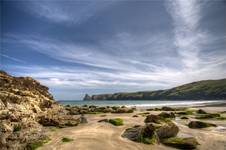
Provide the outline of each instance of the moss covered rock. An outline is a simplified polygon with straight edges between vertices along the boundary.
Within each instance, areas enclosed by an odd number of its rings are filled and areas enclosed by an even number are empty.
[[[188,117],[184,116],[183,116],[179,119],[190,119]]]
[[[135,126],[131,128],[126,129],[124,133],[123,132],[122,137],[124,137],[130,139],[130,140],[142,143],[149,144],[154,144],[156,142],[155,127],[152,123],[148,124],[144,125],[146,126]]]
[[[213,127],[217,126],[214,124],[205,122],[197,121],[191,121],[190,123],[189,121],[188,127],[191,128],[195,128],[193,129],[198,128],[202,128]]]
[[[162,119],[160,116],[151,114],[152,115],[148,115],[145,119],[144,122],[147,123],[155,123],[160,124],[161,123],[161,119]]]
[[[202,109],[198,109],[196,112],[196,113],[201,114],[207,114],[207,112]]]
[[[172,112],[168,113],[166,112],[162,112],[157,116],[159,116],[163,118],[175,118],[175,114]]]
[[[175,137],[178,133],[179,132],[179,128],[172,122],[167,122],[166,124],[162,126],[157,129],[156,128],[156,132],[158,136],[160,139],[163,138]]]
[[[181,149],[195,149],[199,144],[195,138],[194,137],[182,138],[176,137],[173,137],[169,138],[161,140],[162,143],[166,145]]]
[[[204,114],[198,115],[197,114],[196,119],[209,119],[216,118],[220,117],[220,114],[216,113],[211,113],[213,114],[209,113],[211,114]]]

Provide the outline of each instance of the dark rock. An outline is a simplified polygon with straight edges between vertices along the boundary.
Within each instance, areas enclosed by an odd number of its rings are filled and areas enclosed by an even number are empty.
[[[198,121],[191,121],[190,123],[189,121],[188,127],[191,128],[195,128],[193,129],[197,128],[201,128],[212,127],[216,127],[216,125],[211,123],[204,122]]]
[[[107,119],[102,119],[97,122],[109,122],[109,120]]]
[[[125,108],[127,107],[123,108],[117,108],[117,109],[112,112],[114,113],[133,113],[134,109],[130,108]]]
[[[215,113],[213,114],[204,114],[198,115],[197,114],[196,119],[209,119],[216,118],[220,117],[220,114]]]
[[[143,126],[138,125],[133,127],[134,128],[129,128],[125,130],[125,131],[122,135],[122,137],[127,138],[133,141],[140,142],[147,144],[151,144],[155,143],[156,139],[155,134],[154,136],[155,132],[154,133],[155,129],[155,128],[153,124],[145,124],[147,125]]]
[[[140,135],[142,128],[141,126],[134,126],[136,127],[126,129],[122,135],[122,137],[127,138],[133,141],[137,141],[137,140]]]
[[[188,150],[189,149],[195,149],[199,144],[195,138],[194,137],[182,138],[176,137],[172,137],[170,138],[169,138],[161,140],[162,143],[168,146],[171,146],[176,148]]]
[[[166,111],[172,111],[176,110],[170,107],[165,106],[161,108],[161,110]]]
[[[81,124],[88,123],[87,118],[82,114],[80,118],[80,122]]]
[[[157,116],[159,116],[163,118],[175,118],[175,114],[172,112],[168,113],[166,112],[162,112]]]
[[[151,122],[159,124],[160,122],[161,124],[161,117],[160,116],[151,114],[152,115],[148,115],[145,119],[144,122],[147,123],[151,123]]]
[[[45,116],[40,116],[38,120],[38,122],[44,126],[49,126],[62,127],[73,126],[77,126],[80,122],[80,118],[75,117],[71,115],[47,115]]]
[[[154,125],[150,123],[151,124],[146,124],[146,126],[142,129],[141,133],[143,137],[152,137],[154,134],[155,130],[155,126]]]
[[[163,138],[175,137],[178,133],[179,132],[179,128],[172,122],[167,122],[167,123],[156,130],[156,132],[158,136],[160,139]]]
[[[196,113],[201,114],[207,114],[207,112],[202,109],[200,109],[196,111]]]
[[[179,119],[190,119],[188,117],[184,116],[183,116]]]

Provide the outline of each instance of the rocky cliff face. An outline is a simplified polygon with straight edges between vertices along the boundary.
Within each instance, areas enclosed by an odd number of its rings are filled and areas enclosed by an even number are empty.
[[[29,77],[15,77],[11,76],[4,71],[0,71],[0,135],[0,150],[13,149],[11,150],[20,149],[33,149],[35,146],[35,144],[48,139],[45,130],[43,126],[47,125],[63,127],[68,125],[70,126],[79,124],[78,119],[73,116],[69,115],[65,112],[63,107],[59,105],[56,101],[54,101],[53,97],[48,91],[48,87],[42,85],[37,81]]]
[[[48,87],[42,85],[37,81],[29,77],[13,77],[9,75],[5,72],[4,71],[0,71],[0,92],[1,90],[0,97],[0,109],[4,109],[15,110],[22,112],[26,111],[26,112],[31,114],[40,112],[52,107],[57,104],[54,100],[52,95],[48,92]]]

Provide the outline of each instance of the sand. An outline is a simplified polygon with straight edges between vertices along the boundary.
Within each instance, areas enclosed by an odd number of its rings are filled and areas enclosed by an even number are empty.
[[[48,143],[38,149],[39,150],[120,150],[169,150],[173,150],[173,148],[159,144],[150,145],[134,142],[127,139],[121,137],[121,135],[125,129],[129,128],[135,125],[143,125],[144,117],[140,115],[137,117],[131,117],[134,115],[141,112],[147,112],[140,110],[133,113],[125,114],[109,114],[111,113],[103,114],[95,114],[85,115],[88,120],[88,124],[81,124],[75,127],[65,128],[61,129],[57,129],[54,131],[49,130],[49,132],[51,139]],[[226,120],[205,120],[203,121],[215,123],[219,127],[214,127],[202,129],[191,129],[186,126],[189,120],[193,120],[194,119],[184,120],[176,119],[174,122],[179,126],[180,130],[179,135],[184,136],[195,136],[200,144],[197,149],[202,150],[226,150],[226,128]],[[104,119],[107,118],[121,118],[125,121],[123,126],[114,126],[108,123],[103,122],[99,123],[98,120]],[[217,112],[226,111],[226,106],[218,106],[216,107],[203,107],[201,108],[209,112]],[[75,139],[73,141],[65,143],[60,140],[64,137]],[[157,114],[161,112],[158,111],[148,111],[153,114]],[[107,116],[101,116],[105,114]],[[193,109],[198,109],[197,107]]]

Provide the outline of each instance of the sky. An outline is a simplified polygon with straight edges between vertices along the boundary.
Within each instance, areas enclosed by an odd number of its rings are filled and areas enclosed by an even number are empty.
[[[88,0],[84,1],[68,0],[1,0],[1,14],[0,64],[2,69],[15,76],[30,76],[36,79],[45,85],[49,87],[50,91],[57,100],[77,100],[82,99],[85,94],[93,94],[155,90],[166,89],[194,81],[213,79],[220,79],[226,77],[226,0],[143,0],[139,1],[131,0]]]

